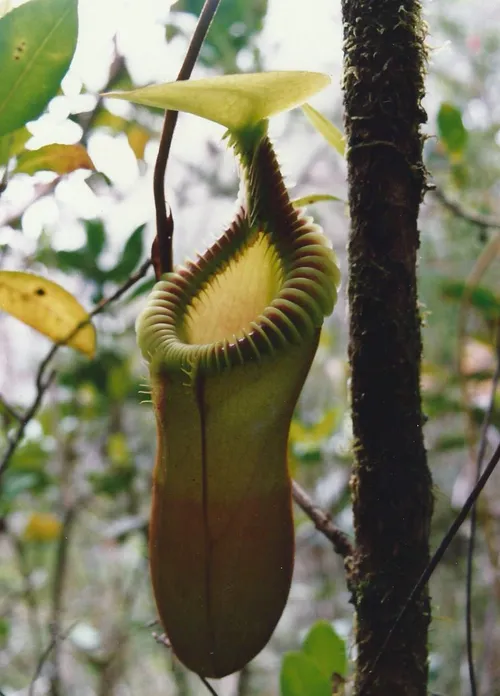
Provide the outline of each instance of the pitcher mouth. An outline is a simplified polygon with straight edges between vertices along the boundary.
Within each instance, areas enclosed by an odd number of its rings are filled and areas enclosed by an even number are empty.
[[[179,365],[186,368],[195,364],[205,373],[216,373],[223,369],[274,354],[290,345],[297,345],[321,326],[324,316],[332,312],[337,293],[331,276],[336,270],[332,252],[326,245],[320,228],[309,218],[296,217],[286,257],[278,244],[273,244],[272,236],[251,228],[243,211],[215,244],[194,262],[190,262],[176,271],[165,275],[156,285],[138,324],[141,348],[146,357],[162,363],[165,367]]]
[[[228,138],[240,161],[246,190],[246,199],[233,222],[217,241],[199,258],[165,275],[156,285],[138,322],[139,345],[149,363],[190,371],[196,369],[208,374],[273,355],[289,346],[299,344],[320,328],[325,317],[334,310],[340,276],[335,256],[319,226],[292,205],[271,144],[267,136],[267,123],[263,123],[242,137],[230,133]]]

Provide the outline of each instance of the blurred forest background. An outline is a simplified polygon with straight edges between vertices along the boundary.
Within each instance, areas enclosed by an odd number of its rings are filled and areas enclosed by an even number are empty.
[[[95,320],[99,349],[93,361],[64,348],[56,355],[57,374],[3,477],[0,504],[0,688],[6,696],[49,693],[53,696],[191,695],[207,692],[152,636],[155,613],[148,577],[146,535],[156,428],[145,385],[146,372],[135,343],[134,322],[153,283],[151,270]],[[435,507],[432,543],[434,548],[471,489],[474,478],[474,454],[496,364],[495,337],[500,317],[498,258],[500,246],[500,6],[492,0],[476,5],[466,0],[435,0],[423,3],[430,32],[425,159],[435,191],[428,192],[421,214],[420,302],[424,326],[423,382],[426,442],[434,480]],[[99,98],[99,92],[175,79],[201,6],[201,0],[180,0],[169,9],[167,0],[81,0],[78,52],[56,98],[20,138],[18,153],[51,143],[84,144],[97,171],[79,170],[66,175],[15,166],[0,200],[0,268],[38,272],[63,285],[89,308],[118,289],[147,259],[154,234],[152,172],[162,120],[160,111]],[[323,331],[320,348],[293,421],[290,444],[292,474],[347,533],[353,532],[348,488],[351,461],[345,292],[347,231],[345,163],[312,129],[298,110],[272,120],[272,136],[295,198],[312,193],[330,193],[340,200],[310,207],[339,254],[344,281],[340,303]],[[333,75],[333,86],[311,102],[340,127],[342,123],[342,34],[339,3],[331,0],[223,0],[193,76],[272,69],[321,69]],[[278,694],[282,654],[298,648],[307,629],[319,618],[330,620],[352,653],[352,614],[341,560],[304,515],[296,509],[297,565],[287,609],[268,647],[242,673],[217,684],[218,694]],[[181,114],[166,181],[176,224],[174,241],[176,262],[203,250],[231,218],[238,190],[237,167],[221,141],[222,127]],[[480,692],[500,695],[500,472],[494,475],[481,499],[475,561],[473,617]],[[468,527],[464,526],[432,579],[431,673],[429,691],[453,696],[468,693],[465,653],[465,564]],[[36,373],[51,342],[7,315],[0,314],[0,456],[36,395]],[[499,407],[487,432],[490,448],[500,440]]]

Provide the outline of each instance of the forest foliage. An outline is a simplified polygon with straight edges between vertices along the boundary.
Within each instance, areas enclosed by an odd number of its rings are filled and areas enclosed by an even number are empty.
[[[146,104],[118,107],[101,93],[138,88],[119,40],[109,41],[107,75],[97,86],[81,80],[73,60],[78,38],[77,0],[31,0],[0,18],[0,262],[0,299],[2,331],[0,385],[0,689],[7,696],[36,684],[37,693],[131,694],[147,682],[148,693],[201,694],[203,688],[151,634],[155,613],[148,578],[146,552],[154,430],[145,375],[135,341],[134,322],[154,281],[148,258],[154,233],[152,201],[148,218],[128,220],[126,199],[143,180],[151,188],[151,169],[163,112]],[[498,78],[500,39],[491,24],[471,26],[447,3],[428,11],[432,46],[449,46],[430,56],[425,161],[435,190],[428,192],[421,216],[420,297],[424,336],[423,390],[427,449],[436,487],[432,542],[436,545],[472,486],[477,445],[496,367],[500,300],[497,266],[500,249],[500,211],[497,200],[500,176]],[[352,616],[342,563],[305,514],[296,509],[297,564],[288,608],[268,648],[226,687],[239,693],[331,694],[331,673],[337,694],[347,687],[353,669]],[[317,358],[292,423],[288,457],[293,476],[348,534],[353,533],[348,484],[352,461],[345,318],[340,310],[324,329]],[[459,694],[466,676],[456,665],[465,665],[465,530],[459,534],[433,579],[431,589],[434,618],[430,640],[430,691]],[[293,113],[277,140],[304,151],[293,177],[299,181],[296,198],[309,197],[345,268],[345,172],[341,158]],[[478,507],[479,531],[475,560],[473,619],[483,687],[487,693],[500,678],[500,633],[495,618],[500,600],[497,479],[492,479]],[[269,9],[267,0],[223,2],[198,60],[205,76],[272,69],[272,59],[260,47]],[[236,175],[223,157],[224,144],[208,133],[196,162],[175,154],[174,200],[180,210],[178,235],[189,210],[214,205],[227,206],[237,195]],[[155,18],[168,49],[186,46],[202,4],[199,0],[181,0]],[[137,177],[129,190],[94,164],[94,148],[118,141]],[[116,212],[89,215],[66,194],[69,184],[93,197],[93,209]],[[49,140],[54,113],[72,128],[65,142]],[[490,449],[498,446],[500,419],[497,395],[488,433]],[[325,115],[340,126],[340,85]],[[16,316],[32,327],[43,322],[45,337],[17,323]],[[197,229],[189,242],[192,254],[203,242]],[[331,145],[343,150],[336,130],[330,132]],[[37,274],[30,289],[21,273]],[[38,210],[44,220],[41,229],[32,223]],[[326,45],[323,69],[328,69],[331,47]],[[307,113],[321,131],[319,112]],[[467,69],[455,70],[457,60]]]

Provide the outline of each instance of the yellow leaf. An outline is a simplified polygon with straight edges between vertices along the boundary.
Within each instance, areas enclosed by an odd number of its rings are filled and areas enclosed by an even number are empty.
[[[113,433],[108,436],[107,443],[107,451],[109,459],[115,466],[119,466],[127,464],[129,460],[129,451],[126,439],[122,432]]]
[[[70,145],[52,144],[43,147],[37,150],[29,151],[25,151],[18,159],[17,166],[14,173],[20,173],[33,174],[38,171],[51,171],[60,174],[64,174],[69,173],[78,169],[84,169],[95,170],[94,165],[87,152],[83,146],[79,144]]]
[[[56,342],[67,342],[67,345],[90,357],[94,356],[96,340],[94,327],[90,322],[77,331],[78,326],[89,319],[89,315],[75,298],[61,286],[38,275],[13,271],[0,271],[0,309],[17,318]],[[69,338],[74,330],[76,335]]]
[[[25,541],[45,542],[57,539],[61,530],[61,522],[56,516],[51,513],[32,513],[23,532],[23,537]]]
[[[309,97],[329,85],[331,81],[327,74],[302,71],[276,71],[269,72],[221,76],[199,80],[181,81],[149,86],[127,92],[111,92],[104,95],[154,107],[188,112],[216,122],[233,131],[238,131],[280,112],[289,110],[301,104]]]
[[[150,133],[143,127],[137,124],[132,124],[127,133],[128,142],[137,159],[142,160],[144,157],[145,148],[150,138]]]
[[[97,114],[93,120],[92,125],[94,127],[101,127],[108,128],[115,132],[122,132],[126,130],[128,122],[125,118],[112,113],[105,109],[101,109]]]
[[[308,104],[303,104],[301,108],[311,123],[316,129],[341,156],[344,156],[345,152],[345,141],[342,132],[324,116],[311,106]]]

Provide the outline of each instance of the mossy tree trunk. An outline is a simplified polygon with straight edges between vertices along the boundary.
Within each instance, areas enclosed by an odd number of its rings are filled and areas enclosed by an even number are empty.
[[[426,117],[422,107],[425,52],[420,3],[414,0],[343,0],[344,48],[345,129],[348,142],[348,172],[351,225],[349,247],[350,358],[352,373],[352,408],[356,458],[352,481],[356,550],[349,570],[357,621],[356,636],[358,655],[355,693],[359,696],[424,696],[427,691],[427,636],[430,614],[428,595],[424,593],[412,605],[372,674],[370,670],[391,627],[428,560],[430,519],[432,511],[431,481],[423,441],[419,377],[421,341],[416,282],[416,266],[419,241],[417,217],[425,186],[420,126]]]

